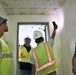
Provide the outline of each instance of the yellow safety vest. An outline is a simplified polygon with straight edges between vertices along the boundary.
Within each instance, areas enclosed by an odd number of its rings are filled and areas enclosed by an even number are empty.
[[[8,46],[5,41],[1,38],[0,39],[0,75],[10,75],[10,58],[12,57]]]
[[[19,48],[19,61],[24,62],[32,63],[30,62],[30,58],[32,57],[32,51],[31,49],[29,53],[23,45],[20,45]]]
[[[45,42],[46,43],[42,43],[37,46],[33,51],[33,58],[35,63],[36,69],[36,71],[37,75],[45,75],[49,73],[51,73],[55,71],[56,71],[57,67],[58,69],[54,56],[53,51],[49,43]]]

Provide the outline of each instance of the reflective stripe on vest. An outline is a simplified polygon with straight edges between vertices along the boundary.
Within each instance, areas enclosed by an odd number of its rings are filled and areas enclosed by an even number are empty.
[[[47,43],[44,43],[44,45],[48,58],[49,61],[53,61],[52,60],[50,52],[50,49]]]
[[[8,54],[0,54],[0,58],[12,58],[12,53]]]
[[[2,47],[0,42],[0,58],[12,58],[13,57],[12,53],[8,54],[2,54]]]
[[[27,62],[31,63],[30,60],[30,59],[32,55],[32,51],[30,49],[29,53],[26,48],[27,47],[25,47],[22,45],[20,45],[19,48],[19,61],[23,62]]]
[[[27,58],[27,59],[31,57],[27,55],[23,55],[23,53],[21,53],[19,57],[20,58]]]
[[[36,66],[36,72],[40,71],[48,67],[53,65],[54,63],[55,65],[55,60],[52,60],[52,58],[50,52],[50,48],[48,44],[49,43],[43,43],[45,48],[46,54],[48,58],[48,59],[47,63],[42,65],[42,66],[39,65],[37,61],[36,50],[34,48],[33,52],[33,56]]]

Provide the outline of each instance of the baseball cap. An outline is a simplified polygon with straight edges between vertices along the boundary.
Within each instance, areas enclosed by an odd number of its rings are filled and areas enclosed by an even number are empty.
[[[7,21],[8,20],[0,16],[0,24],[2,24],[2,23]]]
[[[25,40],[27,39],[31,40],[31,38],[30,37],[26,37]]]

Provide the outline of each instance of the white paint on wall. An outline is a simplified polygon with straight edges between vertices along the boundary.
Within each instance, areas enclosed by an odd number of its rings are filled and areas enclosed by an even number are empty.
[[[61,33],[62,30],[64,25],[64,14],[63,9],[59,9],[61,10],[57,13],[56,17],[57,16],[56,20],[57,18],[58,29],[58,33]]]
[[[0,16],[5,17],[3,18],[7,18],[7,15],[4,9],[0,3]]]
[[[50,17],[51,21],[50,19],[50,24],[52,24],[52,21],[55,21],[58,26],[57,33],[60,34],[63,28],[64,24],[64,13],[62,7],[57,14],[56,12],[56,16],[55,14],[51,19]],[[53,30],[53,25],[52,28]]]

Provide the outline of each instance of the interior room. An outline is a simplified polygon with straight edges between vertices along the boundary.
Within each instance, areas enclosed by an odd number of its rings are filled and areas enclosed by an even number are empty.
[[[73,75],[72,70],[72,58],[74,54],[75,50],[76,34],[76,20],[75,22],[76,18],[76,0],[0,0],[0,16],[5,17],[3,18],[7,18],[7,22],[9,30],[7,34],[6,32],[4,36],[3,37],[3,38],[8,44],[13,55],[11,62],[12,62],[11,67],[11,75],[18,75],[18,50],[19,40],[18,42],[19,35],[18,37],[19,29],[19,23],[28,23],[26,22],[31,23],[29,22],[34,23],[50,23],[48,24],[49,26],[49,37],[51,37],[53,29],[52,21],[55,21],[58,26],[57,33],[56,31],[56,36],[54,42],[53,50],[58,66],[57,75]],[[27,33],[28,32],[27,30],[29,29],[26,29]],[[24,26],[26,26],[25,24]],[[28,34],[27,36],[29,36]]]

